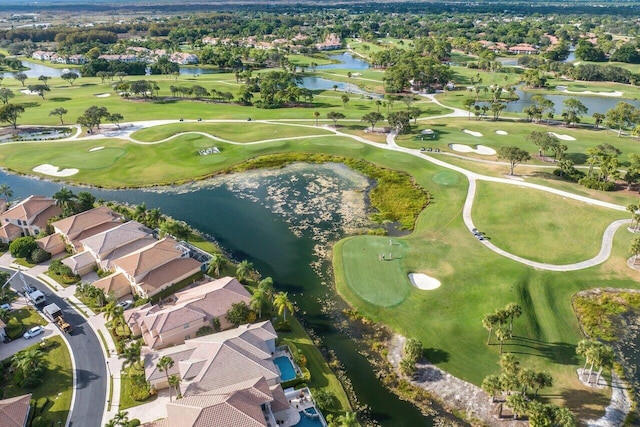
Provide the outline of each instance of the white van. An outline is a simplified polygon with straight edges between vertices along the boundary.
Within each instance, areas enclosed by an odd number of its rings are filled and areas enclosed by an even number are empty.
[[[27,294],[27,298],[35,305],[39,305],[45,302],[46,298],[44,294],[40,291],[36,290],[32,292]]]

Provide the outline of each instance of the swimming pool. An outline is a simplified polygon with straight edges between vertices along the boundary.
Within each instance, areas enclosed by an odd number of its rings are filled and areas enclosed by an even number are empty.
[[[284,356],[280,356],[276,358],[275,357],[274,362],[278,367],[280,369],[281,375],[280,374],[281,381],[288,381],[296,378],[296,373],[292,363],[288,357]]]
[[[299,411],[300,417],[300,421],[294,427],[316,427],[323,426],[322,422],[319,417],[315,408],[309,408],[305,410],[307,414],[313,414],[310,416],[306,415],[304,411]]]

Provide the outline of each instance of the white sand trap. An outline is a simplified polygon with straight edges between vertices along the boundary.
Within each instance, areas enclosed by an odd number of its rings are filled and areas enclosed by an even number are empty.
[[[577,140],[573,137],[569,135],[563,134],[558,134],[554,132],[549,132],[550,135],[552,135],[561,140],[568,141],[574,141]]]
[[[100,147],[95,147],[90,149],[89,151],[92,152],[101,150],[105,148],[104,146],[98,146]]]
[[[508,135],[508,132],[501,130],[496,130],[495,133],[499,135]]]
[[[483,134],[479,132],[473,131],[467,129],[463,129],[463,132],[472,136],[477,137],[482,137],[483,135]]]
[[[484,155],[495,155],[496,151],[492,148],[478,144],[477,148],[473,148],[467,145],[461,144],[450,144],[449,146],[452,150],[465,153],[474,153]]]
[[[26,95],[40,95],[40,93],[35,91],[31,91],[27,89],[23,89],[19,91]]]
[[[100,98],[102,98],[110,97],[112,95],[109,93],[102,93],[98,94],[93,95]]]
[[[605,92],[596,92],[587,90],[583,91],[569,91],[566,86],[556,86],[557,90],[564,93],[574,94],[589,95],[593,95],[609,97],[619,97],[623,96],[623,92],[619,91]]]
[[[66,177],[71,176],[79,172],[79,169],[71,168],[59,170],[59,167],[54,166],[49,164],[42,164],[31,169],[36,172],[52,176],[61,177]]]
[[[438,280],[425,274],[419,273],[409,273],[408,277],[411,283],[417,288],[423,290],[433,290],[438,288],[441,286],[441,282]]]

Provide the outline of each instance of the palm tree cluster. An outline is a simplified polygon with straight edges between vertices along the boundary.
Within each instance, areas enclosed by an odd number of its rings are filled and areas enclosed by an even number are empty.
[[[612,369],[614,361],[614,352],[612,348],[597,340],[583,340],[578,343],[578,345],[575,352],[579,355],[585,357],[585,364],[582,370],[582,377],[584,377],[587,365],[590,365],[587,378],[585,382],[590,385],[594,366],[598,367],[599,369],[596,376],[594,385],[598,385],[602,372],[605,368]]]
[[[548,373],[521,367],[520,362],[511,352],[502,356],[499,362],[501,369],[500,375],[489,375],[482,382],[482,389],[491,396],[492,403],[497,402],[497,396],[504,396],[500,400],[504,401],[507,407],[511,409],[516,420],[523,415],[527,415],[532,426],[552,425],[556,426],[569,427],[576,425],[575,416],[567,409],[558,407],[554,405],[544,405],[535,400],[540,389],[553,386],[553,379]]]
[[[12,358],[12,365],[16,373],[13,378],[15,385],[25,388],[32,388],[37,386],[42,383],[46,368],[46,362],[44,358],[44,352],[36,346],[31,346],[15,354]]]
[[[105,427],[132,427],[141,425],[139,419],[129,419],[128,412],[124,411],[119,411],[112,419],[105,423]]]
[[[493,313],[485,315],[482,321],[483,325],[489,332],[487,343],[489,345],[495,327],[495,333],[496,337],[500,343],[500,352],[502,355],[504,341],[511,338],[513,334],[513,319],[522,316],[522,307],[515,303],[510,303],[504,308],[498,309]]]
[[[76,195],[69,189],[65,187],[61,187],[60,190],[53,194],[52,198],[56,201],[56,205],[60,207],[63,211],[63,216],[71,216],[88,210],[93,208],[96,200],[92,194],[86,191],[80,192]]]

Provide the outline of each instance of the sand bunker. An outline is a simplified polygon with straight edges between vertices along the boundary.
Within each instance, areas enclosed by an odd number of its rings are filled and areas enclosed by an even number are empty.
[[[496,130],[495,133],[499,135],[508,135],[508,132],[501,130]]]
[[[66,177],[71,176],[79,172],[79,169],[71,168],[59,170],[59,167],[54,166],[49,164],[42,164],[31,169],[35,172],[58,177]]]
[[[104,146],[98,146],[100,147],[95,147],[90,149],[89,151],[92,152],[101,150],[105,148]]]
[[[550,135],[552,135],[561,140],[568,141],[574,141],[577,140],[573,137],[569,135],[563,134],[558,134],[554,132],[549,132]]]
[[[441,282],[438,280],[425,274],[419,273],[409,273],[408,277],[413,286],[419,289],[424,290],[433,290],[438,288],[441,286]]]
[[[40,95],[40,93],[36,91],[31,91],[27,89],[23,89],[19,91],[26,95]]]
[[[557,90],[564,93],[574,94],[589,95],[593,95],[609,97],[619,97],[623,96],[623,92],[619,91],[607,92],[596,92],[587,90],[585,91],[569,91],[566,86],[556,86]]]
[[[482,133],[473,131],[467,129],[463,129],[463,132],[472,136],[477,137],[482,137],[483,135]]]
[[[97,97],[103,98],[111,96],[111,94],[107,93],[102,93],[98,94],[93,95]]]
[[[462,144],[450,144],[449,146],[452,150],[465,153],[474,153],[484,155],[495,155],[496,151],[492,148],[483,145],[479,145],[475,148]]]

